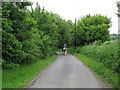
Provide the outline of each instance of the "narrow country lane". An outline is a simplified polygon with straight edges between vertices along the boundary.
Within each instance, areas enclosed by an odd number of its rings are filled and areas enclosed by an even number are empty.
[[[58,53],[58,56],[56,61],[49,67],[43,71],[42,70],[41,76],[37,79],[33,85],[28,88],[102,88],[99,82],[87,67],[85,66],[84,65],[82,62],[72,55],[68,54],[65,57],[62,53]]]

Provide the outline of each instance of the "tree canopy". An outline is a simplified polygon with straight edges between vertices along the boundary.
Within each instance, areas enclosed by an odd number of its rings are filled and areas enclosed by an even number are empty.
[[[55,50],[58,48],[62,48],[64,43],[66,43],[68,47],[73,47],[74,45],[74,38],[75,28],[74,23],[70,20],[66,21],[66,20],[61,18],[58,14],[55,14],[51,12],[49,12],[43,8],[42,9],[38,3],[36,3],[36,7],[34,10],[32,7],[32,3],[30,2],[2,2],[2,29],[2,51],[3,59],[2,57],[3,68],[11,68],[19,66],[19,64],[36,62],[34,61],[38,60],[36,58],[42,59],[47,57],[53,55]],[[100,15],[96,15],[92,16],[88,15],[78,20],[76,34],[77,32],[77,46],[79,46],[92,43],[97,40],[101,40],[101,42],[105,42],[106,40],[110,40],[109,32],[108,30],[110,27],[110,23],[111,23],[110,19],[105,16]],[[31,6],[31,10],[30,10],[26,7]]]
[[[109,30],[107,29],[109,29],[111,25],[110,26],[111,20],[105,16],[99,15],[89,16],[91,15],[86,15],[86,16],[82,18],[79,20],[78,19],[77,26],[76,36],[77,40],[76,41],[78,46],[81,45],[89,44],[99,40],[102,42],[109,41],[110,39]]]

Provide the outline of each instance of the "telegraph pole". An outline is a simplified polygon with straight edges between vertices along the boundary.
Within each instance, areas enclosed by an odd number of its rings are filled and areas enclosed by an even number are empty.
[[[76,48],[76,17],[75,19],[75,50]]]

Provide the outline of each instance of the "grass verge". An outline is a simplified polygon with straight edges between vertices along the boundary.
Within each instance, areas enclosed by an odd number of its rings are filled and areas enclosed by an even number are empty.
[[[104,64],[99,62],[94,61],[93,58],[91,58],[85,55],[79,54],[74,53],[75,56],[85,64],[92,69],[95,73],[96,74],[100,76],[103,80],[104,81],[106,82],[111,86],[109,87],[118,88],[118,74],[116,74],[104,66]]]
[[[56,60],[57,56],[58,55],[55,55],[51,57],[47,57],[46,59],[42,60],[38,60],[38,62],[26,65],[20,65],[19,67],[9,70],[3,70],[2,77],[2,88],[23,88],[28,82],[30,80],[37,76],[41,71],[45,69],[49,66]]]
[[[57,52],[63,53],[62,49],[56,49],[56,53]]]

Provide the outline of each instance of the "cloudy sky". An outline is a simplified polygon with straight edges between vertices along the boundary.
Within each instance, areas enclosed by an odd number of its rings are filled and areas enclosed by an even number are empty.
[[[75,18],[77,18],[77,20],[81,17],[86,15],[89,14],[93,15],[96,14],[100,14],[105,16],[109,16],[107,17],[111,18],[112,22],[112,27],[109,29],[111,34],[114,33],[118,33],[118,18],[115,14],[117,11],[116,2],[120,0],[29,0],[33,2],[34,2],[34,6],[32,7],[35,7],[35,4],[37,1],[42,8],[44,6],[47,11],[49,12],[53,11],[51,12],[58,14],[62,17],[67,20],[73,20],[71,21],[75,22]]]

